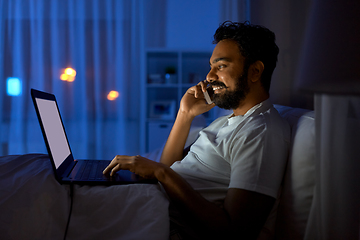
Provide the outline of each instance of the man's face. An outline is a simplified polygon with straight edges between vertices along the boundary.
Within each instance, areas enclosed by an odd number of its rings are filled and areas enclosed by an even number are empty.
[[[247,80],[247,68],[244,72],[244,57],[240,53],[237,43],[232,40],[223,40],[217,44],[210,59],[210,65],[211,69],[207,76],[207,80],[214,90],[214,96],[213,101],[218,107],[226,109],[235,109],[239,107],[249,91],[249,88]]]

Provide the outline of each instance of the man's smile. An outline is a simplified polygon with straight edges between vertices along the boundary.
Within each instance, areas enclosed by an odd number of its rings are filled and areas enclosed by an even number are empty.
[[[215,93],[219,93],[221,89],[226,88],[225,86],[217,86],[213,87],[214,94]]]
[[[221,82],[214,82],[210,83],[210,84],[214,92],[215,93],[219,93],[221,89],[225,89],[227,88],[226,85]]]

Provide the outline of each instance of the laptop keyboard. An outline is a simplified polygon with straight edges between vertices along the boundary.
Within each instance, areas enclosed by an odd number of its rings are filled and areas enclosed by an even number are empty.
[[[98,180],[107,179],[108,177],[103,175],[103,171],[110,162],[101,160],[97,161],[92,160],[90,161],[84,161],[84,163],[79,170],[79,172],[77,174],[76,179],[83,180]]]

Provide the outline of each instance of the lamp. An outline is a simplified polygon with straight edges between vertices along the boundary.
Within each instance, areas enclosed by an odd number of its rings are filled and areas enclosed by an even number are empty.
[[[334,0],[330,1],[326,0],[314,0],[313,7],[310,16],[297,76],[296,85],[299,90],[308,91],[315,93],[356,94],[360,94],[360,11],[360,0]]]

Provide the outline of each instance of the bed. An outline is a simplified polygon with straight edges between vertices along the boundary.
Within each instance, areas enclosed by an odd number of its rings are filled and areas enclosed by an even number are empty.
[[[138,184],[114,186],[74,186],[73,203],[70,221],[68,220],[71,205],[70,187],[66,185],[61,185],[56,181],[47,155],[41,154],[26,154],[0,157],[0,239],[63,239],[66,233],[66,239],[154,239],[158,240],[169,239],[169,233],[168,200],[158,184]],[[277,111],[289,122],[292,131],[290,155],[284,178],[283,188],[279,203],[277,218],[272,222],[276,225],[271,227],[275,239],[304,239],[309,228],[308,219],[312,207],[315,185],[315,120],[313,111],[276,105]],[[201,129],[202,125],[196,125],[190,133],[187,144],[191,143],[197,136],[197,132]],[[150,152],[145,157],[158,161],[162,149]],[[228,112],[220,112],[220,116]]]
[[[73,189],[73,202],[70,220],[69,216],[71,205],[70,186],[59,184],[54,177],[48,156],[44,154],[27,154],[23,155],[12,155],[0,157],[0,239],[64,239],[66,233],[66,239],[169,239],[168,200],[158,184],[139,184],[108,186],[83,186],[75,185]]]

